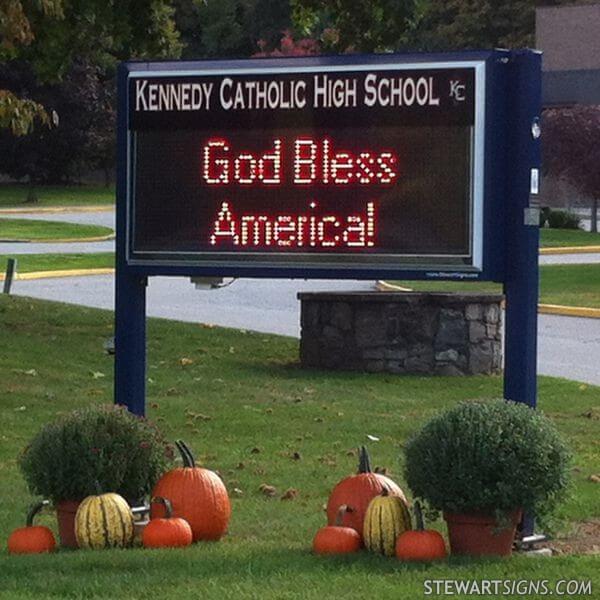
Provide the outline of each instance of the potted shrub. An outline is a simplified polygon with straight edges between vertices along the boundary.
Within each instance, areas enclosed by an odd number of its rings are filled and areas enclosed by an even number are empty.
[[[131,504],[142,501],[171,463],[173,448],[167,444],[159,430],[144,419],[134,416],[124,408],[112,405],[95,406],[70,413],[44,426],[25,449],[19,459],[19,465],[32,493],[52,500],[57,509],[60,539],[63,546],[77,547],[74,531],[74,517],[80,502],[86,497],[97,493],[98,486],[103,492],[117,492]]]
[[[549,509],[565,488],[568,478],[569,452],[553,425],[546,417],[525,405],[502,400],[465,402],[431,419],[407,444],[405,473],[407,482],[416,497],[423,499],[432,509],[442,511],[447,524],[452,553],[478,555],[507,555],[511,553],[516,527],[523,511],[540,514]]]

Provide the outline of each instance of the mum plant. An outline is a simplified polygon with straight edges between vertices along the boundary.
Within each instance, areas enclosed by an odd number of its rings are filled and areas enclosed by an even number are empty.
[[[540,514],[547,512],[560,497],[568,482],[570,454],[564,442],[551,421],[539,412],[523,404],[499,400],[465,402],[431,419],[406,445],[405,477],[415,497],[425,500],[432,509],[443,511],[449,526],[450,541],[454,552],[474,554],[509,554],[516,524],[522,512]],[[455,522],[470,529],[475,546],[466,547],[454,539]],[[490,548],[492,541],[497,541],[500,529],[505,529],[504,550],[497,551]],[[474,528],[476,524],[495,536],[488,538]]]
[[[19,459],[19,465],[32,493],[50,499],[56,503],[62,500],[80,500],[97,492],[98,484],[103,491],[117,492],[131,502],[139,501],[150,492],[161,475],[170,467],[174,449],[167,443],[159,430],[145,419],[134,416],[122,407],[111,405],[99,405],[72,412],[44,426],[25,449]]]

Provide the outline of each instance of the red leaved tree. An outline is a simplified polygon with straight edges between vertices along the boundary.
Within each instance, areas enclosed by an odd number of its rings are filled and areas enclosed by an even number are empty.
[[[316,55],[320,53],[320,46],[319,41],[311,38],[306,38],[295,40],[289,30],[282,31],[282,37],[280,41],[279,47],[271,50],[267,49],[267,44],[265,40],[259,40],[258,45],[261,50],[252,57],[276,57]]]
[[[600,105],[576,105],[571,107],[547,109],[543,115],[543,166],[545,173],[560,179],[564,179],[585,195],[592,198],[591,231],[597,232],[598,199],[600,195]]]

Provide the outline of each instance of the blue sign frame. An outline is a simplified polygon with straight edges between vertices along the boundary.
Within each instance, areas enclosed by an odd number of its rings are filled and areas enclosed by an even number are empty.
[[[530,183],[532,169],[539,169],[540,143],[531,128],[541,111],[541,54],[530,50],[515,51],[495,50],[488,51],[430,54],[395,54],[356,56],[315,57],[186,62],[129,62],[121,64],[118,71],[117,164],[117,208],[115,401],[141,416],[145,411],[146,331],[146,278],[153,276],[232,276],[281,278],[394,279],[486,280],[503,283],[506,301],[504,393],[506,398],[536,406],[536,357],[538,282],[538,225],[531,220]],[[287,266],[206,266],[191,264],[136,264],[128,259],[128,196],[130,188],[128,83],[131,73],[176,72],[183,70],[206,70],[241,69],[271,66],[279,68],[362,65],[390,64],[480,63],[485,65],[484,135],[481,188],[484,200],[481,217],[483,236],[480,268],[469,272],[462,271],[400,268],[362,268],[354,269]]]

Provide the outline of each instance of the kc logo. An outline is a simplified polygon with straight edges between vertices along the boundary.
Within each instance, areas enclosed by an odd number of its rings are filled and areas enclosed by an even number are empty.
[[[450,80],[450,97],[459,102],[463,102],[466,98],[465,94],[465,90],[466,86],[459,80]]]

